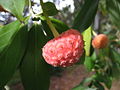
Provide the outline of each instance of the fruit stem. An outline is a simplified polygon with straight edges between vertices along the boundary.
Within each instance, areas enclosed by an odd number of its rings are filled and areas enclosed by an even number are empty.
[[[54,36],[54,37],[58,37],[59,35],[59,34],[54,26],[51,21],[47,14],[45,13],[43,7],[44,7],[43,2],[43,0],[40,0],[40,2],[43,12],[44,17],[45,16],[47,23]]]
[[[97,34],[93,29],[92,31],[93,35],[96,36],[97,36]]]

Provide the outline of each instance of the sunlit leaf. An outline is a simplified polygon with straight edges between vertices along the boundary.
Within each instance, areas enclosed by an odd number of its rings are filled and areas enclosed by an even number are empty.
[[[13,37],[18,30],[20,26],[20,22],[19,21],[15,21],[11,23],[0,28],[0,52],[8,45],[9,45]]]
[[[83,39],[85,43],[84,45],[86,45],[84,47],[86,55],[87,56],[91,55],[90,54],[90,49],[91,45],[92,33],[91,35],[92,31],[92,27],[89,27],[88,29],[83,32]]]
[[[27,30],[27,26],[23,26],[17,33],[8,47],[1,53],[0,58],[0,87],[4,86],[11,78],[14,73],[18,67],[22,59],[23,55],[25,51],[27,39],[27,32],[28,34]]]
[[[8,11],[12,13],[14,15],[20,20],[23,20],[23,12],[25,5],[25,0],[0,0],[0,5],[4,6],[2,7],[4,8]]]

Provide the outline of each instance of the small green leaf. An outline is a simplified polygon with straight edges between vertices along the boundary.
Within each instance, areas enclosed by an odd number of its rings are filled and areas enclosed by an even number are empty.
[[[0,28],[0,52],[8,45],[9,45],[13,37],[18,30],[20,26],[21,25],[19,21],[15,21],[11,23]]]
[[[97,10],[98,6],[99,0],[85,0],[85,2],[82,8],[82,9],[79,10],[79,12],[75,18],[74,22],[73,23],[73,28],[76,29],[80,30],[82,32],[90,26],[94,20]]]
[[[84,49],[85,49],[86,56],[89,56],[90,55],[90,51],[91,43],[92,36],[91,31],[92,33],[92,28],[90,26],[88,29],[83,32],[83,39],[85,43]]]
[[[0,58],[0,87],[4,86],[11,78],[14,73],[18,67],[20,63],[22,58],[25,51],[27,39],[27,26],[23,26],[17,33],[8,47],[1,53]]]
[[[2,7],[4,8],[8,11],[12,13],[14,15],[20,20],[22,21],[23,19],[23,12],[25,5],[25,0],[0,0],[0,5],[4,6]]]
[[[54,3],[51,2],[47,2],[43,4],[43,9],[44,13],[45,13],[49,16],[53,16],[57,14],[58,12],[58,11]]]
[[[20,68],[21,76],[22,80],[25,90],[48,90],[49,88],[50,79],[49,66],[50,65],[46,64],[42,56],[42,50],[43,46],[48,40],[47,35],[46,37],[40,25],[35,25],[30,29],[29,34],[29,36],[27,50],[24,56],[23,61]]]

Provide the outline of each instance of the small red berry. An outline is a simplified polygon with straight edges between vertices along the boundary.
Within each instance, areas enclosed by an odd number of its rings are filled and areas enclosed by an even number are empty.
[[[63,33],[59,36],[47,42],[45,46],[44,46],[42,50],[43,52],[43,54],[42,54],[45,60],[48,64],[50,64],[55,67],[65,67],[70,66],[79,61],[79,59],[82,55],[83,53],[84,43],[83,38],[79,31],[73,29],[69,29],[71,30],[68,30]]]
[[[96,36],[92,41],[92,43],[93,47],[97,49],[104,48],[106,47],[109,41],[108,37],[104,34],[100,34]]]

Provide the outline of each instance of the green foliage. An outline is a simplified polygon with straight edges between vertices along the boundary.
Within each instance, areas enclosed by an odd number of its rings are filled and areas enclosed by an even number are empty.
[[[112,1],[106,0],[106,5],[108,6],[106,6],[109,13],[108,13],[112,22],[113,22],[113,25],[114,23],[119,30],[120,27],[120,17],[119,19],[120,15],[120,0],[110,0]]]
[[[17,31],[18,33],[19,29],[20,25],[21,25],[19,21],[15,21],[11,23],[0,28],[0,52],[7,46],[9,45],[14,37],[13,37],[16,33]]]
[[[4,8],[8,11],[12,13],[14,15],[20,20],[23,21],[23,12],[25,5],[25,1],[27,0],[0,0],[0,5],[4,6],[2,7]]]
[[[54,3],[48,2],[44,3],[43,4],[43,9],[44,13],[45,13],[49,16],[53,16],[57,14],[58,12],[58,11]]]
[[[41,14],[37,15],[31,11],[29,12],[35,15],[30,15],[27,18],[23,17],[23,12],[25,5],[29,6],[28,1],[26,0],[0,0],[0,5],[2,6],[16,17],[17,17],[18,20],[4,26],[0,26],[0,89],[4,89],[3,88],[11,78],[16,70],[19,69],[22,80],[25,90],[47,90],[49,89],[50,81],[50,73],[53,69],[45,62],[42,56],[42,49],[45,44],[45,43],[54,38],[53,33],[50,28],[49,26],[52,25],[53,29],[55,27],[60,34],[65,31],[69,29],[70,29],[65,23],[59,20],[52,18],[47,17],[57,15],[58,11],[55,6],[55,4],[50,2],[42,3],[43,13],[45,14]],[[105,90],[106,86],[109,90],[111,87],[113,78],[119,77],[120,73],[120,54],[118,51],[119,45],[120,43],[117,35],[112,37],[112,35],[116,34],[117,31],[115,31],[111,35],[111,31],[106,32],[110,38],[110,42],[109,46],[105,48],[100,50],[96,49],[95,50],[93,49],[91,44],[92,36],[92,27],[90,26],[94,20],[98,8],[99,2],[99,0],[85,0],[83,7],[79,10],[77,15],[74,20],[72,28],[78,30],[82,32],[84,41],[85,41],[84,46],[85,51],[77,64],[82,64],[86,67],[89,72],[93,72],[93,75],[88,78],[85,78],[79,85],[72,89],[73,90]],[[107,10],[112,22],[114,23],[119,30],[120,26],[120,22],[119,20],[120,14],[120,1],[118,0],[106,0],[106,4],[103,2],[106,5],[100,8],[102,8],[103,11]],[[33,25],[30,24],[32,23],[28,23],[28,18],[29,20],[31,16]],[[32,25],[31,26],[30,30],[28,30],[28,24]],[[41,23],[39,24],[35,24],[39,21],[41,21]],[[106,6],[108,7],[105,10],[105,7]],[[45,22],[48,21],[50,22]]]
[[[82,82],[78,85],[75,87],[71,89],[74,90],[97,90],[97,88],[90,87],[85,85],[87,83],[89,83],[93,81],[95,77],[94,76],[94,75],[90,77],[82,80]]]
[[[10,80],[12,76],[18,67],[21,61],[23,55],[25,51],[27,39],[27,26],[23,26],[17,33],[9,46],[4,50],[0,56],[0,78],[1,76],[0,81],[0,87],[3,87],[8,81],[9,80]]]
[[[45,36],[43,30],[42,30],[40,25],[34,25],[29,32],[29,36],[28,40],[27,49],[23,59],[23,61],[21,65],[20,72],[21,70],[21,76],[25,90],[48,90],[49,86],[49,81],[50,83],[49,77],[50,79],[49,71],[49,67],[45,62],[42,56],[42,49],[43,45],[47,42],[47,36]]]
[[[91,71],[92,70],[94,66],[94,62],[91,57],[87,57],[86,55],[85,59],[84,64],[88,71]]]
[[[120,54],[114,50],[111,50],[110,53],[111,65],[110,69],[111,67],[111,72],[112,76],[117,78],[120,77],[119,74],[120,76]]]
[[[81,85],[80,85],[76,87],[71,90],[98,90],[94,88],[85,87]]]
[[[74,22],[73,23],[73,28],[77,29],[82,32],[88,28],[92,23],[94,19],[96,14],[99,1],[100,0],[85,0],[85,2],[82,8],[82,9],[79,10],[79,12],[75,18]]]

